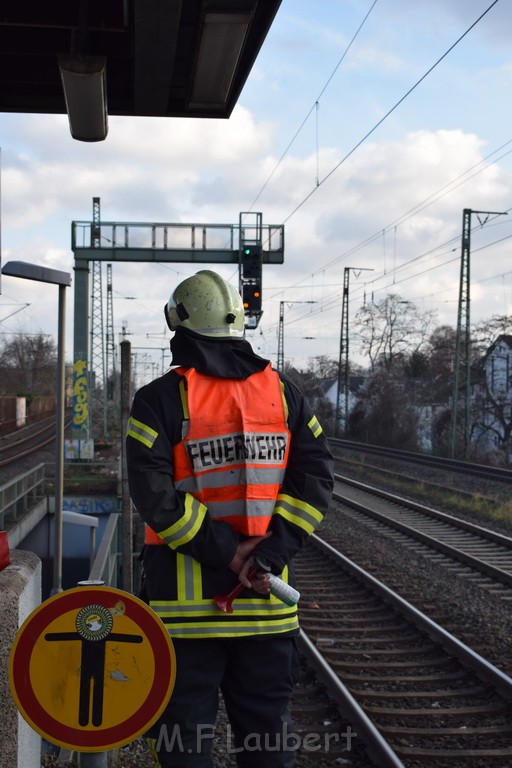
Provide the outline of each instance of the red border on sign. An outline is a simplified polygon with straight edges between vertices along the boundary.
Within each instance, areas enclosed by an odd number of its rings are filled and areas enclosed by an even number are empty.
[[[147,605],[127,592],[104,587],[80,587],[57,594],[41,605],[22,627],[11,659],[12,683],[22,709],[29,719],[45,736],[59,744],[89,751],[100,750],[128,743],[149,728],[164,708],[170,693],[169,687],[175,676],[175,660],[171,641],[163,624]],[[158,670],[146,699],[131,717],[117,725],[95,731],[71,727],[59,722],[40,705],[33,690],[29,674],[30,660],[36,642],[51,622],[64,613],[95,603],[110,609],[120,597],[125,603],[127,616],[144,632],[150,643]]]

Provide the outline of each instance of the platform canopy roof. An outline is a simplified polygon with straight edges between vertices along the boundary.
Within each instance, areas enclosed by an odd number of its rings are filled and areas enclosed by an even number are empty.
[[[232,111],[273,21],[282,0],[2,0],[0,7],[0,112],[33,113],[69,113],[68,94],[64,95],[64,70],[72,70],[79,74],[101,71],[108,115],[227,118]]]

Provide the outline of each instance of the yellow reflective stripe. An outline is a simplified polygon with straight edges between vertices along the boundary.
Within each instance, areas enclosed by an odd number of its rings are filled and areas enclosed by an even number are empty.
[[[201,598],[202,590],[201,564],[190,556],[177,553],[177,600],[150,600],[150,607],[163,622],[171,637],[192,638],[215,637],[238,637],[262,634],[274,634],[294,631],[299,628],[297,606],[287,606],[275,597],[238,598],[233,601],[235,617],[222,612],[215,604],[213,598]],[[282,575],[284,581],[288,581],[288,566],[284,567]]]
[[[171,626],[167,625],[168,632],[173,637],[179,637],[196,638],[217,636],[220,637],[236,637],[259,634],[273,634],[283,632],[288,632],[299,628],[298,616],[294,616],[277,622],[240,622],[224,624],[218,624],[210,622],[203,624],[180,624]]]
[[[158,432],[132,417],[130,417],[128,421],[127,430],[127,434],[142,443],[148,448],[152,448],[155,441],[158,436]]]
[[[187,392],[186,383],[184,379],[180,379],[179,386],[179,390],[181,401],[183,411],[184,419],[189,420],[188,401],[188,396]]]
[[[317,438],[323,431],[323,430],[316,416],[313,416],[309,422],[308,421],[308,426],[311,430],[315,438]]]
[[[274,514],[278,514],[288,521],[303,529],[306,533],[311,534],[323,518],[323,514],[319,510],[308,504],[285,494],[279,494],[277,498]]]
[[[177,591],[177,596],[179,601],[183,601],[186,600],[186,575],[185,560],[186,556],[177,553],[176,560]]]
[[[189,494],[185,495],[184,513],[178,521],[168,528],[162,531],[158,531],[158,535],[173,549],[174,549],[190,541],[197,533],[202,524],[208,508]]]
[[[288,420],[288,414],[289,416],[287,401],[286,401],[284,384],[282,380],[280,380],[280,385],[282,401],[283,401],[284,413],[284,418],[287,423]]]
[[[194,599],[200,599],[202,592],[202,570],[201,565],[198,561],[193,558],[190,558],[192,562],[191,567],[191,573],[193,585],[193,595]]]
[[[172,624],[164,622],[168,632],[173,637],[195,638],[210,637],[236,637],[260,634],[273,634],[287,632],[300,628],[297,614],[280,620],[270,621],[265,620],[261,621],[233,622],[228,620],[216,622],[180,623]]]
[[[164,601],[151,601],[151,606],[155,613],[162,619],[182,619],[189,618],[206,617],[218,618],[220,609],[213,605],[213,599],[198,599],[184,603],[172,600]],[[238,598],[233,601],[233,607],[237,616],[250,616],[256,614],[260,618],[268,613],[269,620],[274,614],[286,615],[296,613],[297,606],[288,606],[273,596],[269,598]]]
[[[201,566],[199,562],[190,556],[177,553],[176,557],[177,581],[177,589],[178,603],[185,601],[187,606],[192,601],[198,601],[201,597],[202,580],[201,575]]]

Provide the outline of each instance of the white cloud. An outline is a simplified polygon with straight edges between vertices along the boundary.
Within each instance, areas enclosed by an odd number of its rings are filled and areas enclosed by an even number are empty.
[[[132,222],[238,223],[239,212],[261,211],[264,224],[285,224],[285,264],[264,269],[264,317],[255,338],[262,352],[275,355],[279,301],[309,299],[319,303],[290,309],[289,350],[295,337],[299,358],[310,344],[301,337],[315,334],[319,353],[337,356],[341,289],[344,267],[364,267],[373,271],[352,277],[351,304],[354,313],[365,294],[379,296],[393,289],[427,308],[435,305],[446,322],[455,322],[462,209],[506,211],[510,204],[511,174],[509,149],[511,59],[507,39],[512,3],[500,3],[386,121],[352,152],[360,140],[488,4],[479,0],[395,0],[377,5],[295,141],[291,141],[367,11],[369,3],[285,0],[230,120],[185,120],[111,117],[108,140],[94,145],[71,140],[65,115],[0,115],[2,180],[2,258],[22,259],[72,271],[70,221],[92,219],[92,197],[100,197],[102,220]],[[137,335],[132,341],[146,342],[146,334],[163,333],[162,306],[174,284],[199,267],[191,264],[114,264],[115,331],[124,319]],[[475,316],[502,312],[508,289],[508,241],[491,245],[510,231],[508,216],[479,228],[475,219],[472,310]],[[55,297],[45,298],[32,286],[43,328],[54,327]],[[27,281],[3,280],[0,314],[3,318],[2,302],[29,295]],[[218,270],[236,282],[236,268],[224,264]]]

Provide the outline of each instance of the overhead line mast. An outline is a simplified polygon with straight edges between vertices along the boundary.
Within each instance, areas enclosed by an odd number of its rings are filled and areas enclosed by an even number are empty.
[[[105,348],[105,341],[103,303],[103,286],[102,261],[92,260],[91,298],[91,316],[89,368],[89,375],[94,378],[88,383],[91,394],[90,413],[91,427],[94,436],[104,436],[106,432],[106,401]],[[93,219],[91,233],[91,249],[97,249],[101,246],[100,205],[100,198],[96,197],[93,200]]]
[[[453,377],[453,386],[450,441],[449,446],[449,457],[454,458],[460,452],[463,458],[467,458],[470,438],[470,394],[471,372],[471,342],[470,319],[470,256],[471,222],[472,214],[484,214],[486,218],[479,223],[483,226],[487,221],[489,216],[507,215],[506,212],[497,212],[463,209],[461,256],[458,310],[455,355]],[[461,430],[460,427],[459,398],[463,405]]]
[[[339,354],[335,420],[335,435],[339,437],[341,421],[342,379],[344,380],[344,432],[346,437],[348,426],[349,400],[350,379],[349,370],[349,283],[350,271],[357,272],[357,277],[361,271],[374,271],[370,268],[362,268],[344,267],[344,273],[341,318]]]

